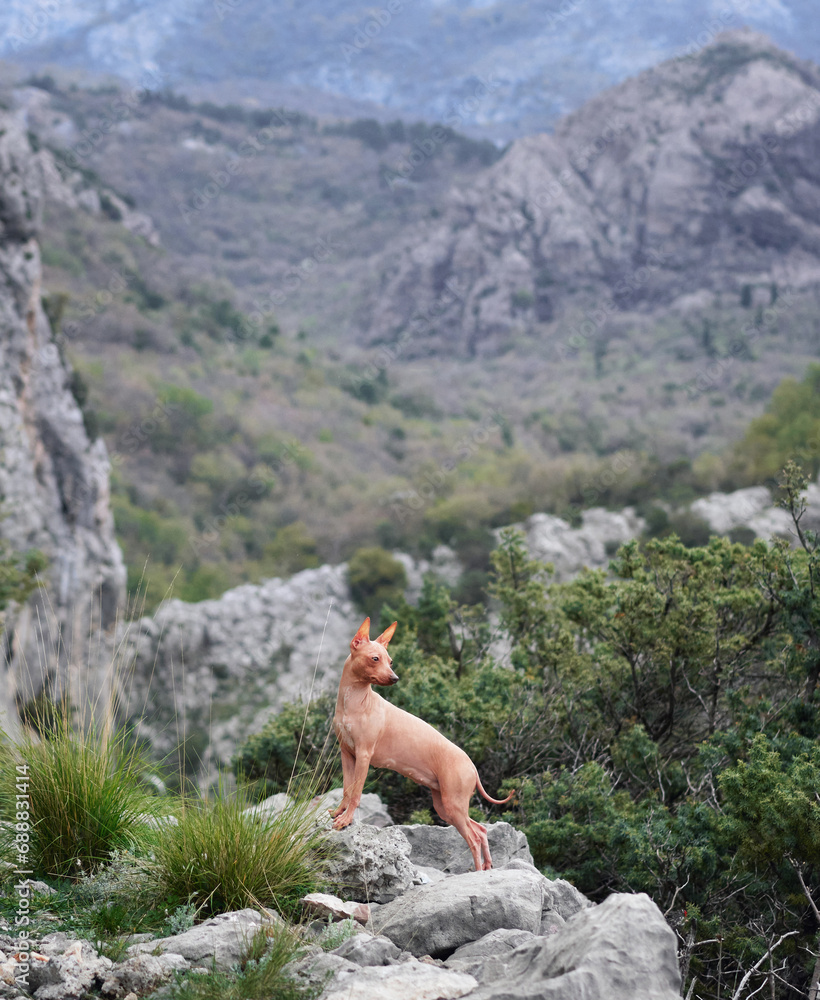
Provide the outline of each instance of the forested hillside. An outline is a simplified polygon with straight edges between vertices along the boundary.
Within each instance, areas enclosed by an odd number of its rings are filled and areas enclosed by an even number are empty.
[[[290,110],[191,102],[164,90],[88,88],[38,75],[4,98],[78,194],[73,205],[49,199],[43,236],[44,298],[61,346],[76,368],[74,387],[91,433],[102,433],[113,458],[115,514],[133,589],[146,571],[150,607],[168,590],[189,600],[216,595],[232,584],[348,557],[364,544],[428,553],[439,540],[455,545],[470,569],[487,570],[488,530],[537,510],[564,513],[592,504],[645,503],[758,481],[727,452],[785,375],[800,377],[817,352],[816,263],[807,218],[799,232],[786,224],[808,205],[817,73],[751,35],[705,48],[682,69],[672,63],[598,98],[549,137],[522,140],[506,151],[441,128],[395,121],[320,119]],[[663,208],[653,150],[676,144],[701,115],[704,122],[693,169],[727,211],[712,249]],[[544,216],[512,203],[550,188],[554,155],[568,160],[573,182]],[[588,204],[577,192],[628,176],[635,189],[617,213],[604,185]],[[571,260],[597,262],[583,281],[572,282],[560,269]],[[642,96],[655,88],[667,104],[657,128]],[[744,97],[761,79],[771,93],[762,112]],[[609,117],[625,126],[598,150],[595,139]],[[613,295],[625,272],[636,277],[631,297]],[[732,187],[748,155],[759,168]],[[554,242],[555,275],[539,257]],[[608,201],[611,220],[599,219],[596,198]],[[464,349],[474,327],[476,358]],[[778,152],[762,145],[772,131]]]

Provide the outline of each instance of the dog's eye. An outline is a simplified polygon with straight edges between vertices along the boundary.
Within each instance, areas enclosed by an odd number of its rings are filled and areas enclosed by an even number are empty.
[[[373,656],[372,659],[377,662],[378,662],[379,658],[378,656]]]

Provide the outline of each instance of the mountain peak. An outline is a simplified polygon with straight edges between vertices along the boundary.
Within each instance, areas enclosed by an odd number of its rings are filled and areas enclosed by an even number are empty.
[[[743,285],[764,282],[812,284],[820,280],[820,178],[815,167],[820,95],[817,72],[751,30],[726,31],[695,55],[669,61],[607,90],[559,122],[553,134],[519,139],[471,191],[453,193],[449,209],[435,225],[428,224],[394,249],[392,277],[372,316],[370,335],[379,341],[408,337],[416,315],[438,315],[434,340],[413,333],[414,351],[437,351],[436,342],[466,355],[504,350],[507,343],[522,335],[553,342],[572,318],[595,307],[613,321],[622,311],[664,308],[693,293],[736,302]]]

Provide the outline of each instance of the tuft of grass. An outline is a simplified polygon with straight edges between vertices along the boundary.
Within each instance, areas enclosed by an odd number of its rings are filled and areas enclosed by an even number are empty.
[[[352,937],[357,932],[356,927],[356,923],[351,917],[334,923],[332,917],[328,916],[328,925],[322,932],[316,943],[325,951],[332,951],[338,947],[345,941]]]
[[[295,802],[277,816],[270,818],[249,813],[242,798],[233,797],[187,803],[180,813],[178,825],[166,828],[153,846],[153,859],[148,870],[162,890],[189,901],[200,911],[214,913],[226,912],[251,906],[275,908],[285,915],[296,915],[299,897],[321,888],[321,869],[327,852],[323,832],[316,824],[315,810],[307,803]]]
[[[85,730],[73,728],[66,712],[57,712],[40,738],[25,729],[15,744],[6,746],[0,758],[0,815],[10,823],[27,827],[30,836],[28,858],[32,869],[41,877],[77,877],[92,874],[109,862],[117,850],[135,845],[145,828],[139,817],[151,808],[152,799],[140,782],[146,766],[126,743],[125,735],[92,725]],[[14,841],[15,829],[7,829],[6,837]]]
[[[292,929],[285,927],[277,927],[266,933],[261,931],[252,942],[248,957],[243,964],[227,973],[216,969],[207,973],[193,973],[186,976],[170,990],[173,1000],[272,1000],[311,1000],[321,991],[290,977],[285,971],[285,966],[300,955],[301,943]]]

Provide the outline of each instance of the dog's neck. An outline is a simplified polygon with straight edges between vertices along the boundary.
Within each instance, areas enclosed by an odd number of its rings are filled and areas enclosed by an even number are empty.
[[[352,653],[345,662],[340,681],[337,703],[350,707],[355,706],[365,706],[370,699],[379,697],[376,691],[372,689],[370,681],[357,678],[352,668],[353,658]]]

